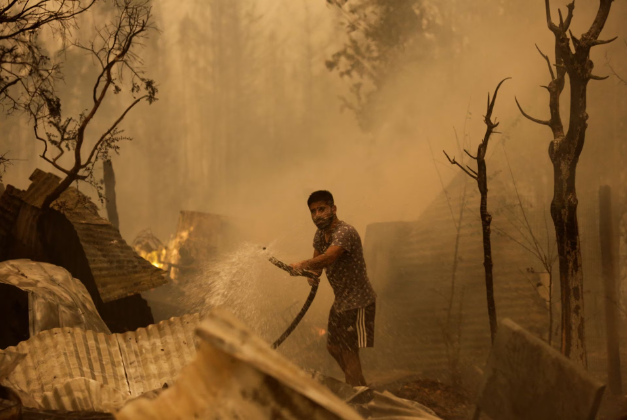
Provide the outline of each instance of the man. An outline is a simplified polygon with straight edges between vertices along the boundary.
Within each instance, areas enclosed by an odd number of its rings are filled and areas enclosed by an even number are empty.
[[[353,386],[366,386],[366,381],[363,375],[358,349],[374,345],[374,324],[376,295],[368,279],[360,236],[355,228],[338,219],[332,194],[327,191],[317,191],[311,194],[307,202],[314,224],[318,227],[313,240],[314,253],[312,259],[291,265],[296,271],[307,270],[321,274],[324,268],[335,295],[335,300],[330,310],[328,326],[327,349],[340,366],[345,375],[346,382]],[[315,280],[309,279],[310,284]]]

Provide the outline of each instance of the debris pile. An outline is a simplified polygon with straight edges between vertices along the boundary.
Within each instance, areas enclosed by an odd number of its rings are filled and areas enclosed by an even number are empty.
[[[200,340],[198,355],[192,364],[183,370],[177,382],[153,400],[138,399],[127,404],[117,415],[117,419],[184,419],[188,418],[261,419],[360,419],[361,417],[327,389],[314,381],[253,334],[230,314],[214,309],[198,327],[197,334]]]
[[[57,328],[44,331],[14,347],[0,351],[0,369],[6,370],[0,380],[0,385],[10,389],[20,396],[23,406],[43,410],[88,411],[104,412],[118,410],[128,400],[171,385],[182,368],[191,362],[196,353],[194,342],[194,329],[199,321],[199,315],[188,315],[123,334],[107,334],[79,328]]]
[[[101,317],[112,332],[126,332],[152,324],[153,319],[148,305],[139,293],[168,283],[166,273],[143,259],[125,242],[116,228],[99,216],[97,207],[83,194],[75,188],[68,188],[52,205],[50,211],[43,213],[40,208],[45,198],[60,183],[60,178],[55,175],[36,169],[30,177],[31,183],[27,190],[23,191],[9,185],[0,198],[0,260],[27,259],[46,262],[60,266],[69,271],[73,277],[81,281],[89,293]]]
[[[306,373],[268,345],[237,318],[219,307],[234,293],[243,293],[231,283],[209,283],[210,292],[218,297],[205,315],[180,313],[154,325],[151,309],[140,293],[170,304],[201,273],[208,274],[207,266],[228,248],[237,234],[227,218],[198,212],[181,212],[176,236],[166,246],[146,230],[129,247],[115,227],[99,216],[97,207],[76,188],[68,188],[47,212],[40,210],[44,199],[60,182],[57,176],[36,169],[26,192],[9,185],[0,197],[0,281],[0,347],[0,403],[0,418],[62,418],[139,420],[144,419],[338,419],[351,420],[450,419],[433,401],[424,401],[436,411],[414,400],[420,390],[406,386],[395,389],[352,387],[330,377]],[[598,410],[604,388],[553,349],[509,320],[502,321],[476,402],[476,415],[481,410],[494,418],[509,418],[517,420],[567,418],[575,420],[593,418]],[[468,414],[472,404],[447,401]],[[222,275],[242,268],[230,262]],[[261,250],[244,254],[254,260]],[[565,380],[569,387],[559,386]]]
[[[58,266],[26,260],[13,260],[0,263],[0,296],[0,312],[4,321],[0,324],[0,349],[15,345],[21,341],[33,336],[42,331],[60,327],[74,327],[110,334],[110,331],[99,315],[92,300],[84,286],[80,281],[72,277],[68,271]]]

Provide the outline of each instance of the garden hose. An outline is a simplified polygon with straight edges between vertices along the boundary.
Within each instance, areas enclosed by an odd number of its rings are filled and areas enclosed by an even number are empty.
[[[312,303],[318,290],[319,278],[315,273],[305,270],[298,272],[288,265],[280,261],[273,257],[270,257],[269,260],[271,263],[289,273],[290,275],[307,277],[315,280],[312,286],[308,297],[300,311],[293,321],[281,336],[272,344],[272,348],[275,349],[279,347],[293,331],[297,326],[305,315]]]

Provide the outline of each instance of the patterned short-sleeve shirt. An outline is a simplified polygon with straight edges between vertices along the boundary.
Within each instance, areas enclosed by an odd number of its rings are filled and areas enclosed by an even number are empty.
[[[313,244],[315,250],[323,255],[330,246],[338,246],[343,248],[344,252],[337,258],[335,262],[326,268],[326,274],[335,296],[334,309],[339,312],[365,307],[376,301],[376,294],[368,278],[360,236],[354,227],[340,220],[330,233],[328,242],[326,241],[324,232],[318,229],[314,237]]]

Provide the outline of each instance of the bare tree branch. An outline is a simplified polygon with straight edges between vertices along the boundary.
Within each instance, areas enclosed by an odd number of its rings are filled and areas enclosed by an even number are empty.
[[[54,82],[61,78],[60,67],[47,56],[38,39],[40,31],[44,28],[50,28],[53,34],[61,39],[64,45],[72,29],[76,27],[76,17],[92,7],[96,0],[6,0],[0,10],[0,103],[6,112],[20,111],[25,109],[31,100],[36,85],[45,86],[47,90],[54,91]]]
[[[90,165],[93,161],[94,157],[99,150],[104,141],[106,140],[122,121],[131,110],[133,108],[140,102],[148,98],[148,95],[144,95],[131,103],[121,115],[112,125],[100,138],[97,143],[93,146],[92,150],[87,160],[81,167],[85,168]]]
[[[563,30],[568,30],[572,21],[574,8],[575,8],[575,0],[572,1],[572,2],[567,5],[568,13],[566,20],[564,21]]]
[[[555,80],[555,77],[551,63],[548,56],[543,53],[540,49],[537,44],[535,44],[538,51],[542,57],[546,60],[549,70],[551,76],[551,80]]]
[[[608,44],[614,41],[619,37],[617,36],[613,38],[608,40],[594,40],[590,42],[590,45],[593,46],[603,45]]]
[[[538,124],[549,126],[550,126],[550,122],[549,121],[537,119],[527,114],[522,108],[517,99],[516,97],[515,99],[516,103],[520,111],[523,115],[526,118]]]
[[[477,178],[477,176],[467,170],[466,168],[456,161],[454,157],[451,159],[447,153],[445,152],[447,151],[443,151],[445,155],[451,164],[456,165],[459,167],[467,174],[472,178],[476,180]]]
[[[156,100],[157,87],[154,81],[144,77],[139,56],[133,50],[139,46],[149,31],[153,30],[151,8],[148,0],[114,0],[117,16],[113,22],[107,23],[97,29],[95,38],[86,45],[75,43],[71,46],[87,52],[95,58],[94,62],[100,66],[100,72],[94,81],[92,106],[76,117],[63,117],[61,111],[61,100],[44,84],[40,83],[31,90],[32,100],[27,108],[34,122],[34,137],[45,145],[41,157],[66,176],[54,191],[47,196],[42,206],[44,212],[70,184],[76,181],[85,181],[96,187],[97,182],[94,177],[94,168],[97,161],[108,159],[111,152],[118,153],[120,140],[130,140],[130,137],[123,136],[119,126],[133,108],[141,102],[146,101],[150,104]],[[126,84],[133,99],[114,122],[94,140],[87,136],[87,129],[105,102],[110,92],[117,93],[123,89],[125,72],[129,72],[130,78]],[[73,159],[71,166],[60,165],[60,159],[67,152],[72,153]],[[48,155],[50,150],[57,150],[56,154],[52,157]],[[88,156],[83,160],[84,152]]]
[[[471,158],[475,160],[477,160],[477,157],[476,157],[472,155],[471,154],[467,149],[462,150]]]
[[[593,41],[597,40],[608,18],[613,0],[600,0],[600,4],[595,19],[587,33],[584,35],[586,39]]]

